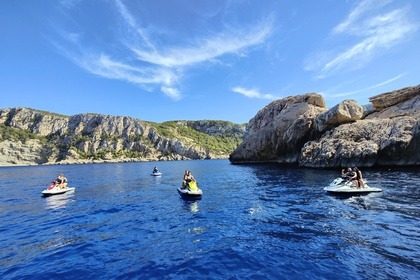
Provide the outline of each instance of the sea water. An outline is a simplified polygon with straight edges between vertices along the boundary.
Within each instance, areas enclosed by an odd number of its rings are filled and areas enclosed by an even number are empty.
[[[291,168],[274,165],[232,165],[226,160],[208,160],[204,161],[188,161],[9,167],[0,167],[0,279],[294,279],[420,279],[420,175],[417,169],[362,170],[370,186],[382,188],[384,192],[346,198],[331,196],[322,189],[338,176],[341,170],[322,170]],[[177,192],[185,170],[191,170],[204,194],[201,200],[184,200]],[[59,173],[63,173],[69,179],[69,186],[76,188],[74,192],[43,198],[41,193]],[[161,177],[150,176],[155,164],[162,173]]]

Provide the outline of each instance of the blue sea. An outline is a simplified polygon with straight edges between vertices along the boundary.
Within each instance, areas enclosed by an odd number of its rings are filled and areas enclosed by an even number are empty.
[[[398,169],[364,170],[363,174],[370,186],[382,188],[384,192],[352,197],[336,197],[328,194],[322,189],[340,174],[340,170],[322,170],[291,168],[274,165],[232,165],[226,160],[186,161],[11,167],[0,167],[0,279],[324,279],[420,279],[420,169]],[[177,192],[185,170],[191,170],[204,194],[201,200],[185,200]],[[76,188],[74,192],[45,198],[40,194],[59,173],[64,173],[69,181],[69,186]],[[163,174],[161,178],[149,176],[155,164]]]

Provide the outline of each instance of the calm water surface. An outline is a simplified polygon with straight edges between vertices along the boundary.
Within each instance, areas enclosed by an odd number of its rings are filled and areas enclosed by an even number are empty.
[[[356,197],[340,198],[329,195],[322,189],[338,175],[340,171],[299,169],[265,165],[243,166],[232,165],[227,160],[195,161],[19,167],[0,167],[0,279],[262,279],[420,279],[420,174],[418,169],[390,170],[365,170],[364,175],[370,186],[383,188],[383,192]],[[204,193],[203,198],[197,201],[183,200],[176,191],[187,168],[192,171]],[[58,173],[64,173],[69,180],[69,186],[76,188],[75,192],[46,198],[41,197],[41,191],[46,188]],[[155,164],[164,175],[158,179],[149,175]]]

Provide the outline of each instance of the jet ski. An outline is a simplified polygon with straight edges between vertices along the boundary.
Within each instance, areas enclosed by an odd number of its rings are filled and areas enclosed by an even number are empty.
[[[159,172],[153,172],[149,175],[154,176],[161,176],[162,174],[162,173],[158,171]]]
[[[191,181],[184,187],[180,187],[177,189],[179,194],[184,198],[195,199],[201,199],[203,193],[201,189],[198,188],[198,186],[197,182],[193,181]]]
[[[76,189],[74,188],[67,187],[63,188],[60,188],[59,185],[54,182],[48,187],[48,188],[42,191],[42,195],[45,197],[54,195],[63,194],[67,192],[73,191]]]
[[[357,189],[354,183],[354,182],[341,178],[337,178],[334,180],[329,185],[329,186],[324,188],[324,190],[330,193],[335,194],[349,194],[347,195],[356,194],[365,194],[373,192],[381,192],[382,190],[383,189],[373,187],[369,187],[365,182],[364,187],[358,188]]]

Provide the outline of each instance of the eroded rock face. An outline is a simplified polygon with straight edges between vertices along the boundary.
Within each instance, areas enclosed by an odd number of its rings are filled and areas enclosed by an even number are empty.
[[[319,132],[323,132],[329,129],[333,128],[342,124],[353,122],[362,118],[364,110],[363,107],[353,100],[346,100],[327,111],[318,115],[315,120],[315,127]]]
[[[394,119],[379,119],[361,120],[354,123],[342,125],[324,134],[320,139],[306,143],[302,149],[299,164],[306,167],[335,167],[358,166],[391,165],[414,165],[419,163],[418,148],[420,148],[419,144],[418,123],[414,117],[399,117]]]
[[[68,117],[57,115],[46,114],[41,112],[25,108],[13,108],[11,109],[6,109],[0,110],[0,122],[6,125],[11,127],[23,129],[39,135],[44,136],[51,134],[57,133],[58,134],[67,132],[68,121]]]
[[[416,96],[420,95],[420,85],[416,85],[418,86],[408,87],[390,92],[377,95],[369,99],[372,104],[376,109],[378,111],[380,111],[384,109],[395,105],[406,101]]]
[[[192,128],[197,131],[210,135],[217,136],[225,136],[242,137],[245,132],[245,125],[236,124],[229,122],[225,121],[203,120],[199,121],[177,121],[177,124],[188,126]]]
[[[417,95],[407,100],[384,109],[378,112],[375,112],[367,116],[366,119],[373,119],[378,118],[382,119],[393,118],[403,116],[411,116],[417,119],[420,119],[420,94]]]
[[[111,116],[95,114],[80,114],[69,117],[25,108],[0,109],[0,124],[13,128],[17,128],[44,137],[44,143],[36,139],[31,140],[32,148],[20,141],[13,141],[9,143],[0,140],[0,149],[2,153],[0,157],[0,165],[17,164],[21,165],[53,163],[71,163],[111,161],[177,160],[186,159],[202,159],[227,158],[228,154],[221,152],[213,152],[201,146],[188,137],[180,139],[165,137],[158,132],[151,124],[131,117]],[[221,121],[197,121],[190,124],[199,127],[204,133],[208,132],[218,136],[231,135],[238,137],[243,136],[243,126]]]
[[[31,139],[24,142],[19,142],[7,140],[0,142],[0,161],[1,165],[5,166],[20,165],[28,165],[43,164],[48,162],[54,159],[57,155],[58,151],[53,148],[45,145],[39,141],[35,139]]]
[[[256,162],[269,162],[296,163],[298,158],[299,152],[304,143],[311,139],[313,131],[314,118],[320,113],[325,111],[325,102],[321,95],[312,93],[302,95],[292,96],[272,102],[259,112],[248,124],[246,136],[243,142],[230,156],[230,160],[235,163]]]
[[[328,110],[321,106],[312,107],[309,103],[303,106],[300,97],[282,99],[272,103],[258,113],[250,122],[247,136],[242,144],[231,154],[230,159],[232,163],[262,162],[270,162],[293,163],[297,161],[300,166],[319,168],[323,167],[368,166],[387,166],[391,165],[404,166],[420,165],[420,134],[419,130],[420,104],[420,86],[414,86],[372,97],[373,106],[361,106],[354,101],[347,100]]]

